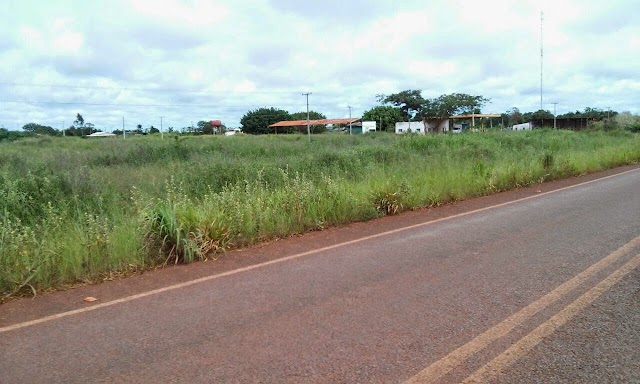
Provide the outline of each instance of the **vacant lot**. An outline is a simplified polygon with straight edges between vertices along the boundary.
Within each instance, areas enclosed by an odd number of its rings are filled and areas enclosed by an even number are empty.
[[[0,297],[85,281],[90,282],[159,265],[207,258],[220,251],[276,237],[362,220],[418,207],[431,206],[549,180],[640,161],[640,134],[619,131],[609,132],[544,131],[423,136],[397,136],[389,133],[362,136],[318,135],[309,142],[305,136],[167,137],[135,137],[112,139],[39,138],[0,144]]]

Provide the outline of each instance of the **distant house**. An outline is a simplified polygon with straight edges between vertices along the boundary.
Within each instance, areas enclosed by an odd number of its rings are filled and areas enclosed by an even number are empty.
[[[532,130],[533,126],[531,122],[526,122],[528,123],[515,124],[513,125],[511,130],[515,131],[519,131]]]
[[[89,138],[96,137],[114,137],[118,135],[112,133],[106,132],[98,132],[85,136]]]
[[[440,132],[444,133],[449,131],[450,125],[450,119],[446,118],[428,118],[424,120],[424,124],[426,128],[427,132]]]
[[[356,122],[351,124],[351,133],[354,134],[365,134],[369,132],[376,132],[377,122],[373,121],[363,121],[361,122]]]
[[[421,134],[425,134],[425,124],[421,121],[416,122],[395,122],[395,133],[398,134],[414,133]]]

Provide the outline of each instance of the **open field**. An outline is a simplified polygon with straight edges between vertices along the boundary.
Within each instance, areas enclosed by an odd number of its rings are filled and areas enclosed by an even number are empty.
[[[38,138],[0,144],[0,297],[85,281],[91,282],[168,263],[184,262],[211,257],[221,251],[270,239],[427,206],[431,206],[535,183],[640,161],[640,135],[627,132],[580,132],[543,130],[528,132],[420,136],[380,134],[362,136],[318,135],[309,142],[305,136],[164,137],[86,140],[71,138]]]

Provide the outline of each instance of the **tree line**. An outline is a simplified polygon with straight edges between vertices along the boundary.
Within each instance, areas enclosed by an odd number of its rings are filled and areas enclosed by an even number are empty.
[[[82,114],[77,113],[72,125],[64,129],[59,130],[49,126],[32,122],[23,125],[22,131],[15,131],[4,128],[0,128],[0,141],[4,140],[11,141],[26,137],[41,136],[58,136],[85,137],[93,133],[102,132],[102,130],[98,128],[92,123],[86,122]],[[184,127],[180,129],[181,133],[197,135],[204,134],[223,133],[226,128],[223,124],[217,132],[211,125],[210,121],[200,121],[194,126]],[[159,129],[151,124],[148,128],[143,128],[142,124],[137,124],[134,129],[127,129],[126,134],[138,134],[143,135],[160,133]],[[173,126],[165,127],[165,133],[170,133],[176,131]],[[117,129],[111,132],[119,136],[123,134],[123,130]]]
[[[433,98],[424,98],[420,90],[403,90],[403,91],[387,95],[376,95],[376,100],[381,104],[363,112],[362,121],[375,121],[379,123],[378,130],[387,131],[395,131],[395,122],[406,121],[423,121],[427,119],[445,119],[454,115],[481,113],[482,108],[491,100],[482,96],[459,93],[446,94]],[[268,127],[280,121],[307,120],[307,112],[292,112],[272,107],[247,111],[240,121],[243,133],[252,134],[285,133],[306,133],[306,126],[280,127],[276,130]],[[556,119],[571,118],[580,118],[589,119],[593,128],[610,129],[622,128],[636,132],[640,130],[640,116],[625,112],[621,114],[616,111],[587,107],[582,111],[569,112],[555,116]],[[81,114],[77,113],[76,118],[71,126],[61,131],[49,126],[32,123],[25,124],[21,131],[11,131],[0,127],[0,140],[15,140],[20,138],[39,135],[60,136],[79,136],[83,137],[99,131],[92,123],[86,122]],[[493,118],[492,125],[503,127],[531,121],[552,121],[554,116],[549,110],[540,110],[533,112],[522,112],[515,107],[506,111],[498,118]],[[223,133],[226,128],[224,124],[219,131],[207,121],[200,121],[194,126],[180,128],[180,132],[190,134],[206,134]],[[139,123],[134,130],[127,130],[126,134],[158,134],[160,130],[152,125],[145,129]],[[325,114],[315,111],[309,111],[309,120],[327,119]],[[318,134],[326,131],[326,125],[312,125],[311,133]],[[167,127],[166,132],[175,132],[173,127]],[[113,134],[123,134],[122,130],[114,130]]]

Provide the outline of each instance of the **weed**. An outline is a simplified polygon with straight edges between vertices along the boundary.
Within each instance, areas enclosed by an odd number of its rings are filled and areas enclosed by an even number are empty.
[[[408,135],[380,134],[375,136],[315,135],[311,142],[301,135],[214,137],[178,137],[162,140],[158,137],[132,137],[125,140],[92,141],[75,138],[30,138],[0,143],[0,296],[30,294],[42,289],[76,282],[99,281],[110,276],[164,264],[209,259],[224,251],[260,241],[396,213],[423,206],[434,206],[457,200],[524,186],[543,180],[565,177],[640,161],[640,135],[625,130],[577,132],[548,130],[516,133],[496,132],[473,135]]]

